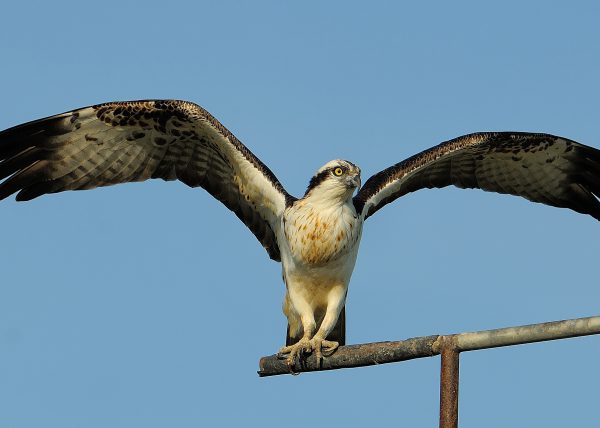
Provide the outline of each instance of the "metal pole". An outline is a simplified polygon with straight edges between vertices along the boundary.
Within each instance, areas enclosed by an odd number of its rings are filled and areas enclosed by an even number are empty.
[[[458,402],[459,380],[459,352],[454,345],[453,340],[448,340],[442,345],[441,358],[440,393],[440,419],[439,428],[458,428]]]

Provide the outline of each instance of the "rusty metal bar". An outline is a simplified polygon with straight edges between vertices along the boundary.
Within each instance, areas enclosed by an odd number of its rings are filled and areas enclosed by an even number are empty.
[[[456,348],[456,344],[453,336],[449,336],[442,339],[441,350],[440,390],[440,401],[439,428],[458,428],[458,408],[459,374],[459,352]]]
[[[365,366],[378,364],[382,364],[432,356],[440,354],[442,343],[445,338],[451,337],[456,343],[456,349],[460,352],[489,348],[521,344],[595,334],[600,334],[600,316],[591,317],[491,330],[463,333],[446,336],[430,336],[413,338],[402,341],[372,343],[340,347],[332,356],[324,358],[321,368],[317,364],[316,359],[311,355],[303,361],[303,366],[295,368],[299,372],[303,372]],[[258,374],[263,377],[290,373],[289,369],[283,360],[276,355],[260,358]]]
[[[301,367],[295,367],[296,371],[303,372],[367,366],[407,360],[432,356],[439,354],[434,349],[439,336],[422,337],[393,342],[381,342],[344,346],[339,347],[334,354],[323,359],[319,368],[315,357],[311,355],[303,359]],[[258,373],[261,377],[285,374],[289,374],[290,370],[284,359],[280,358],[276,355],[260,358],[260,369]]]

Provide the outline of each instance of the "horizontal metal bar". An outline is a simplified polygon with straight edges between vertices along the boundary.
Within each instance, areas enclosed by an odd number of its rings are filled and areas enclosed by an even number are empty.
[[[296,367],[294,371],[301,372],[357,367],[396,362],[438,355],[441,351],[441,344],[450,342],[459,352],[544,341],[587,335],[600,334],[600,316],[591,317],[482,331],[442,336],[438,335],[413,338],[401,341],[391,342],[380,342],[346,346],[342,346],[332,355],[323,359],[321,367],[319,367],[315,357],[311,355],[303,359],[301,367]],[[258,374],[263,377],[291,373],[285,361],[276,355],[260,358]]]
[[[522,344],[596,334],[600,334],[600,316],[591,317],[535,324],[516,327],[503,328],[499,329],[465,333],[455,335],[457,349],[460,351],[467,351],[490,348]]]

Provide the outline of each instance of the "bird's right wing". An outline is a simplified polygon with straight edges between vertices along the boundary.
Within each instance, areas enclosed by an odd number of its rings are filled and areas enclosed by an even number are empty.
[[[167,180],[179,180],[192,187],[201,186],[236,214],[261,242],[272,259],[279,260],[279,251],[274,231],[287,204],[293,200],[270,170],[232,134],[208,112],[199,106],[189,102],[172,100],[151,100],[147,101],[113,102],[83,108],[16,126],[0,132],[0,181],[0,200],[18,191],[17,200],[29,200],[44,194],[72,190],[79,190],[156,178]]]

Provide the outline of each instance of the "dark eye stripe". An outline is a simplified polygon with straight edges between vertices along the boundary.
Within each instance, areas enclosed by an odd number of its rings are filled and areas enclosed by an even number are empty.
[[[318,173],[314,176],[311,179],[304,195],[305,196],[314,188],[324,181],[332,175],[336,177],[340,177],[349,170],[346,166],[338,165],[339,166],[330,167]],[[342,170],[342,174],[338,175],[335,174],[335,170],[338,168]]]

